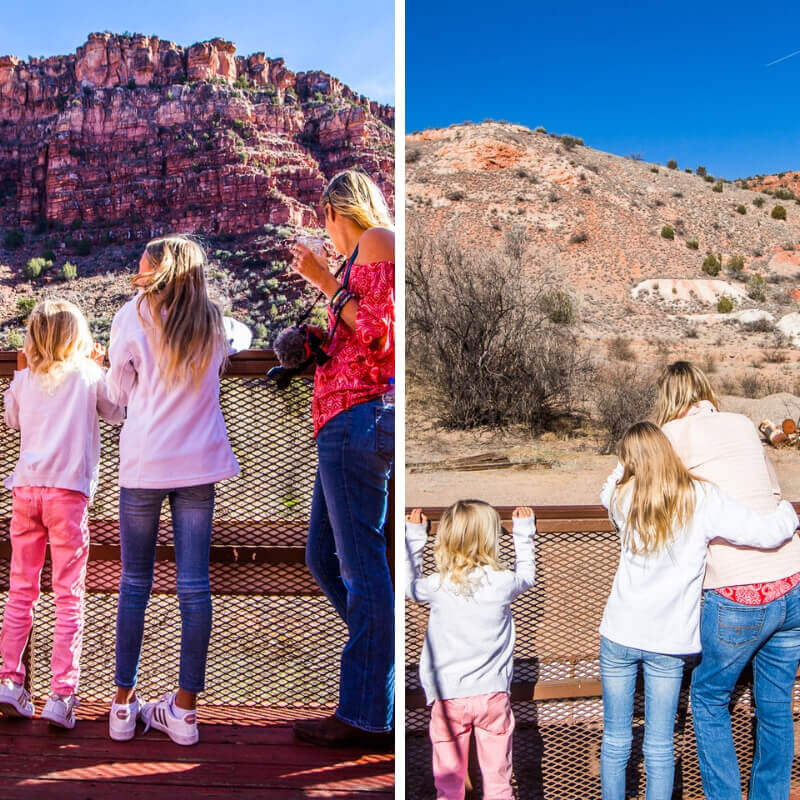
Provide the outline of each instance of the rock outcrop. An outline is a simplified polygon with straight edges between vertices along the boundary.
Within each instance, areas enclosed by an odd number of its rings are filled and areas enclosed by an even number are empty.
[[[394,109],[366,99],[323,72],[293,73],[281,59],[269,59],[262,53],[238,57],[233,44],[217,38],[185,48],[157,37],[95,33],[74,55],[22,61],[12,56],[0,57],[0,229],[42,230],[67,227],[75,238],[96,242],[147,238],[173,228],[207,234],[250,232],[266,224],[318,225],[318,199],[327,179],[339,169],[358,166],[376,178],[390,199],[394,190]]]

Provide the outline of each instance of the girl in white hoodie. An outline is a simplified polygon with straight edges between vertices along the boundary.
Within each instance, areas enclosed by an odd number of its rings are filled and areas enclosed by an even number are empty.
[[[215,483],[238,473],[238,465],[229,443],[219,401],[221,372],[227,359],[228,344],[220,308],[209,298],[205,279],[206,257],[202,247],[188,236],[170,235],[149,242],[132,283],[140,292],[117,312],[110,333],[108,391],[114,400],[127,407],[127,418],[119,440],[120,526],[122,566],[116,629],[116,694],[110,712],[110,736],[117,741],[134,737],[137,715],[147,724],[168,734],[177,744],[190,745],[197,742],[196,697],[203,690],[211,624],[209,563]],[[135,691],[146,609],[153,580],[155,552],[161,507],[166,497],[171,509],[177,571],[177,589],[182,623],[179,689],[140,707]]]
[[[433,768],[438,800],[463,800],[470,738],[474,732],[482,775],[484,800],[511,800],[513,716],[509,694],[512,675],[515,631],[509,604],[520,594],[534,585],[535,571],[534,545],[535,519],[531,508],[517,508],[513,513],[513,537],[516,556],[515,570],[504,569],[498,558],[499,540],[503,530],[497,511],[479,500],[462,500],[447,509],[440,520],[434,553],[438,572],[422,577],[422,554],[427,538],[427,521],[418,508],[413,510],[406,523],[407,595],[413,600],[430,604],[430,615],[420,665],[420,676],[428,703],[432,705],[430,732],[433,754]]]
[[[799,521],[790,503],[782,502],[773,514],[762,516],[730,499],[712,484],[696,479],[684,466],[659,428],[650,422],[638,422],[627,431],[618,448],[620,462],[601,491],[601,500],[620,533],[620,561],[602,620],[600,664],[603,688],[604,730],[601,754],[602,800],[622,800],[625,796],[625,773],[631,745],[634,690],[639,662],[643,665],[645,681],[645,735],[643,748],[647,774],[647,800],[670,800],[674,778],[673,747],[674,720],[682,680],[685,656],[700,652],[699,622],[701,593],[709,540],[719,536],[734,544],[768,548],[775,547],[791,537]]]

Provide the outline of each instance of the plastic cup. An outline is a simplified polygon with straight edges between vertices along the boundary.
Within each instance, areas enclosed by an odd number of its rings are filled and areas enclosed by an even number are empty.
[[[325,241],[322,237],[303,236],[299,236],[296,240],[297,243],[304,246],[316,255],[320,257],[325,257]]]

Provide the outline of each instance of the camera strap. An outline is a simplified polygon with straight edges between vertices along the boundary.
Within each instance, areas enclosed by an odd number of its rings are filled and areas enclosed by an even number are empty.
[[[345,265],[343,265],[344,271],[344,278],[342,283],[342,287],[347,289],[349,282],[350,275],[352,267],[358,254],[358,243]],[[341,314],[338,314],[335,319],[334,325],[327,338],[327,342],[328,344],[332,343],[334,335],[338,327]],[[341,266],[336,274],[336,278],[341,273],[342,269]]]

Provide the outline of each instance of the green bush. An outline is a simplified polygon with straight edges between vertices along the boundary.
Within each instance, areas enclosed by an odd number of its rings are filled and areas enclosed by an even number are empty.
[[[726,314],[731,312],[733,309],[733,302],[727,296],[723,295],[719,300],[717,304],[717,309],[718,313]]]
[[[564,146],[567,150],[571,150],[576,146],[583,146],[584,142],[582,138],[569,135],[563,135],[559,137],[560,141]]]
[[[702,265],[702,271],[712,276],[718,275],[721,269],[721,262],[713,253],[709,253],[705,258]]]
[[[67,261],[62,267],[61,272],[61,277],[65,280],[74,280],[77,276],[77,266],[71,262]]]
[[[28,260],[23,269],[23,274],[30,279],[34,279],[40,276],[45,269],[48,269],[53,266],[53,262],[49,261],[42,257],[36,257]]]
[[[667,168],[672,169],[674,169],[673,170],[678,168],[678,164],[676,160],[672,159],[671,159],[666,164]]]
[[[699,165],[696,169],[695,171],[698,176],[704,177],[707,173],[706,167],[701,165]]]
[[[4,247],[11,249],[16,249],[22,245],[24,241],[24,232],[20,229],[12,229],[6,232],[4,239]]]
[[[728,270],[732,273],[737,274],[741,273],[745,265],[744,257],[740,254],[735,254],[730,256],[726,265]]]
[[[673,240],[675,236],[674,228],[670,225],[664,225],[661,230],[661,236],[666,239]]]
[[[716,179],[714,176],[707,174],[705,175],[704,176],[704,181],[710,183],[714,183]]]
[[[736,209],[737,213],[744,215],[746,214],[746,208],[743,204],[739,204]]]
[[[763,303],[766,299],[766,281],[761,274],[757,273],[750,276],[747,281],[747,293],[750,298]]]
[[[24,296],[17,299],[17,311],[23,319],[27,319],[33,309],[37,303],[37,299],[32,296]]]
[[[651,166],[650,171],[653,173],[658,174],[659,172],[659,171],[658,167],[654,167],[656,166],[652,167]]]
[[[723,184],[721,181],[717,181],[712,188],[712,191],[719,193],[723,193]]]
[[[697,239],[691,239],[686,241],[686,244],[687,248],[694,250],[698,250],[699,248],[699,243]]]
[[[22,349],[24,342],[24,338],[18,331],[13,331],[7,335],[7,341],[9,348],[14,350],[18,350]]]
[[[776,205],[771,212],[771,218],[778,220],[786,220],[787,217],[786,208],[780,205]]]
[[[763,207],[765,203],[764,198],[760,197],[757,197],[752,200],[754,206],[758,208],[762,208]]]
[[[575,319],[575,311],[573,301],[568,292],[558,289],[554,289],[544,292],[540,299],[539,304],[540,310],[546,313],[551,322],[559,324],[571,324]]]

